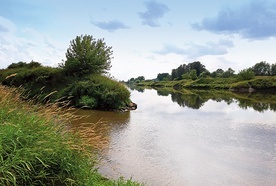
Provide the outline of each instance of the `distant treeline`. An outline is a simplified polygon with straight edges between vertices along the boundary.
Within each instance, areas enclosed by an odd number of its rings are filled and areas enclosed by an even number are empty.
[[[270,65],[270,64],[264,61],[257,63],[253,66],[242,70],[237,73],[231,68],[226,69],[228,70],[224,70],[220,68],[212,72],[205,68],[205,65],[198,61],[197,61],[187,64],[183,64],[176,68],[171,70],[171,73],[159,73],[156,78],[155,80],[162,81],[172,81],[177,80],[190,79],[195,80],[199,78],[211,77],[214,78],[218,77],[222,78],[237,77],[241,79],[248,80],[253,78],[256,76],[275,76],[276,74],[276,63]],[[142,76],[140,76],[136,78],[132,78],[128,80],[129,83],[134,82],[138,83],[136,82],[144,81],[146,77]]]

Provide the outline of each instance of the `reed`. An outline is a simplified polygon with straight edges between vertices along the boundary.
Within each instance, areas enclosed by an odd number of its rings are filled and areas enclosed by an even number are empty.
[[[116,181],[109,180],[104,178],[97,172],[95,166],[96,160],[92,153],[93,147],[92,143],[85,142],[84,139],[74,134],[65,124],[76,117],[72,108],[65,107],[59,107],[58,103],[53,104],[41,105],[35,104],[31,101],[26,102],[21,100],[19,90],[0,86],[0,185],[140,185],[129,180],[124,180],[120,179]],[[85,136],[94,134],[92,129],[89,130],[80,130],[79,134]]]

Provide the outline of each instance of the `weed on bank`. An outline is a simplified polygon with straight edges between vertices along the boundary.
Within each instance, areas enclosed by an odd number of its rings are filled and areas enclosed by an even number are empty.
[[[66,130],[66,126],[62,124],[71,116],[65,112],[59,107],[54,104],[43,106],[35,105],[29,102],[21,101],[20,96],[16,90],[0,86],[0,185],[140,185],[131,181],[125,181],[122,179],[115,181],[104,178],[98,173],[94,167],[95,163],[95,159],[91,156],[91,150],[80,138]]]

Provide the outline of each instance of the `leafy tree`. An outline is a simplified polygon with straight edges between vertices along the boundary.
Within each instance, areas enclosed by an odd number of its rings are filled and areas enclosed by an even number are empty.
[[[252,69],[250,67],[249,69],[245,69],[240,71],[238,74],[238,78],[241,80],[249,80],[254,78],[255,76],[255,75]]]
[[[139,81],[144,81],[145,79],[145,77],[144,76],[140,76],[135,79]]]
[[[177,79],[175,80],[180,80],[182,79],[182,75],[188,73],[188,75],[190,71],[195,70],[196,70],[196,72],[197,78],[202,72],[206,71],[206,70],[205,66],[200,63],[202,62],[196,61],[192,63],[187,64],[189,65],[184,64],[179,66],[177,69],[173,69],[171,75],[172,80]]]
[[[211,74],[208,70],[206,70],[200,74],[199,77],[200,78],[205,78],[212,75]]]
[[[196,80],[197,78],[198,77],[195,69],[194,69],[189,72],[182,74],[182,79],[189,79]]]
[[[31,62],[27,64],[27,68],[33,68],[42,67],[41,63],[33,61],[31,61]]]
[[[228,70],[222,73],[222,77],[224,78],[228,78],[234,76],[235,71],[233,69],[229,68],[228,69]]]
[[[252,69],[256,76],[265,76],[270,75],[270,64],[269,64],[264,61],[257,63],[252,67]]]
[[[276,74],[276,63],[271,65],[270,75],[275,76]]]
[[[29,63],[24,62],[20,61],[20,62],[10,64],[7,68],[7,69],[11,69],[24,68],[33,68],[42,67],[41,63],[33,61],[32,61]]]
[[[169,73],[160,73],[157,75],[157,79],[160,81],[167,81],[171,79],[171,77]]]
[[[8,66],[7,69],[11,69],[22,68],[27,66],[27,64],[28,63],[24,62],[21,61],[17,63],[13,63]]]
[[[192,80],[196,80],[197,78],[197,73],[196,69],[194,69],[190,71],[189,74]]]
[[[211,73],[211,76],[215,78],[216,77],[221,77],[224,72],[224,70],[219,68],[220,69],[218,69],[215,71]]]
[[[177,69],[172,69],[171,76],[172,80],[176,80],[178,76],[177,71]]]
[[[111,67],[111,61],[113,52],[111,47],[106,46],[104,39],[100,39],[96,40],[90,35],[80,35],[82,36],[77,36],[74,40],[70,41],[70,45],[66,53],[66,60],[62,67],[63,67],[68,75],[78,76],[80,77],[91,74],[99,74],[106,73]]]
[[[202,62],[196,61],[192,63],[189,63],[187,66],[189,72],[193,70],[193,69],[196,70],[196,75],[199,76],[202,72],[206,71],[206,69],[204,65],[202,64],[200,63]]]

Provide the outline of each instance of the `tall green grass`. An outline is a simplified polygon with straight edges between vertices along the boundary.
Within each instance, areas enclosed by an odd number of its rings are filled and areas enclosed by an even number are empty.
[[[68,112],[54,104],[45,106],[34,105],[29,102],[22,102],[19,95],[15,90],[0,86],[0,185],[78,185],[140,185],[131,181],[125,181],[122,179],[114,181],[103,178],[94,168],[95,160],[92,156],[91,147],[88,145],[77,136],[68,131],[63,123],[69,118],[74,116]]]

